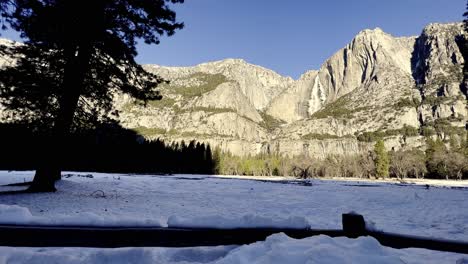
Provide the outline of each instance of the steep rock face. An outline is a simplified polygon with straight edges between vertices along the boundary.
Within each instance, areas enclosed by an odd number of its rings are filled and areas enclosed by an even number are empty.
[[[355,37],[353,41],[326,61],[319,71],[319,76],[322,84],[327,92],[328,97],[326,102],[331,102],[339,97],[348,93],[359,87],[376,76],[376,69],[383,68],[393,67],[404,73],[411,74],[411,65],[410,61],[414,38],[395,38],[390,35],[385,33],[381,29],[377,28],[373,30],[366,30],[362,31]]]
[[[309,105],[309,117],[293,123],[284,129],[287,134],[295,138],[300,138],[310,134],[329,135],[341,137],[352,136],[365,132],[383,130],[394,130],[407,126],[418,127],[419,123],[415,100],[419,100],[420,93],[415,89],[411,69],[411,59],[415,38],[394,38],[378,29],[361,31],[353,41],[326,61],[319,71],[309,88],[312,92],[315,88],[320,87],[321,100],[310,100],[309,102],[318,102],[316,106]]]
[[[411,79],[411,59],[415,38],[411,37],[405,38],[395,38],[377,28],[373,30],[362,30],[347,46],[336,53],[322,65],[319,71],[311,71],[305,74],[288,89],[274,100],[268,110],[269,113],[279,119],[289,122],[295,121],[309,117],[329,103],[361,87],[369,87],[372,82],[386,82],[391,83],[402,76],[406,79]],[[393,71],[389,76],[383,76],[385,71]],[[291,103],[288,110],[284,110],[287,102]]]
[[[325,158],[330,155],[353,155],[357,153],[367,152],[372,149],[371,144],[363,143],[350,138],[345,138],[339,139],[330,140],[332,139],[318,140],[294,140],[284,139],[275,141],[271,148],[270,152],[275,153],[279,152],[291,157],[301,155],[319,158]]]
[[[464,126],[468,117],[468,109],[466,106],[466,94],[462,91],[463,69],[464,60],[457,42],[463,34],[463,29],[462,24],[454,24],[431,24],[426,27],[420,37],[417,39],[412,63],[413,69],[413,74],[422,98],[422,103],[419,109],[420,115],[420,119],[423,124],[431,124],[441,119],[450,119],[455,126]]]
[[[455,40],[459,36],[463,35],[463,28],[461,23],[442,24],[434,23],[425,27],[421,35],[416,40],[412,65],[413,72],[415,79],[418,84],[424,84],[433,82],[436,79],[443,76],[451,78],[456,77],[458,71],[452,66],[461,65],[465,62],[459,48]]]
[[[155,65],[147,65],[146,69],[159,75],[169,80],[181,79],[196,73],[221,74],[229,80],[236,82],[239,86],[240,90],[257,110],[263,110],[269,103],[269,102],[290,85],[294,81],[289,77],[284,77],[271,70],[255,65],[248,63],[241,59],[227,59],[225,60],[205,63],[192,67],[163,67]]]
[[[241,92],[239,85],[237,83],[229,82],[220,84],[216,89],[210,92],[204,94],[193,102],[193,107],[201,107],[223,109],[223,108],[232,109],[237,113],[242,116],[246,117],[256,122],[261,122],[262,118],[253,105],[249,104],[245,104],[250,100]]]
[[[378,29],[362,31],[351,43],[327,60],[319,71],[318,78],[327,95],[326,102],[315,112],[310,112],[308,118],[295,117],[297,121],[290,124],[282,130],[284,136],[298,140],[306,138],[330,138],[355,136],[367,132],[380,132],[389,134],[402,133],[408,127],[414,131],[426,129],[433,130],[440,135],[448,134],[444,130],[452,131],[466,128],[468,111],[466,98],[461,89],[463,60],[457,42],[462,32],[461,24],[431,24],[426,27],[420,37],[394,38]],[[401,147],[408,144],[417,147],[425,145],[423,140],[388,141],[391,148],[398,148],[394,143],[398,141]],[[312,83],[308,86],[309,92],[314,84]],[[296,95],[297,99],[303,95]]]
[[[269,106],[267,110],[268,114],[274,117],[289,123],[309,117],[311,112],[314,112],[320,108],[325,102],[326,98],[318,76],[318,71],[312,70],[302,75],[300,79],[291,84],[290,87],[274,99]]]

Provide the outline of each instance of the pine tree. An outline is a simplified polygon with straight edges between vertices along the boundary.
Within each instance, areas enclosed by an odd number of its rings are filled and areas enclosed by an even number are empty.
[[[468,32],[468,0],[466,6],[466,10],[463,14],[463,18],[464,17],[466,18],[463,20],[465,32]]]
[[[376,157],[375,156],[376,176],[378,177],[385,178],[389,176],[389,173],[390,161],[388,153],[386,150],[384,143],[382,139],[378,140],[374,146],[374,150]]]
[[[183,28],[183,24],[176,22],[176,13],[170,9],[169,3],[183,3],[185,0],[124,0],[120,1],[108,0],[34,0],[28,1],[18,0],[0,1],[0,23],[3,30],[8,27],[19,32],[25,41],[24,45],[2,46],[0,51],[4,57],[17,58],[17,63],[0,70],[0,103],[19,113],[24,117],[29,117],[41,123],[44,128],[52,127],[50,141],[44,144],[44,159],[36,172],[33,183],[30,187],[30,191],[55,191],[54,180],[60,176],[63,154],[68,152],[69,133],[82,117],[89,120],[100,120],[95,116],[102,112],[107,117],[112,111],[112,100],[116,91],[128,94],[143,101],[161,99],[160,95],[154,88],[164,80],[144,70],[135,60],[137,40],[141,39],[148,44],[158,44],[160,36],[174,34],[175,30]]]

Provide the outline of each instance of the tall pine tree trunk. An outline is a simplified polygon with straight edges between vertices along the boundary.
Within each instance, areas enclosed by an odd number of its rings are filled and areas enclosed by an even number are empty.
[[[50,153],[42,161],[40,166],[37,169],[33,181],[28,190],[31,192],[52,192],[56,191],[55,185],[55,181],[61,178],[61,171],[63,167],[63,162],[67,156],[67,152],[72,150],[68,149],[69,144],[70,130],[73,122],[73,118],[76,110],[84,82],[91,55],[91,48],[87,45],[72,45],[65,51],[66,63],[61,96],[59,104],[59,112],[56,118],[54,126],[52,130],[52,137],[50,137],[46,145],[43,146],[45,152]]]

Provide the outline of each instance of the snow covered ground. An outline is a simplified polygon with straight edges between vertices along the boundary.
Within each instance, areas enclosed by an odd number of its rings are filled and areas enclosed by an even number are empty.
[[[277,234],[269,237],[264,241],[248,245],[238,246],[202,247],[194,248],[130,248],[108,249],[72,248],[14,248],[0,247],[0,263],[111,263],[115,264],[124,263],[176,263],[180,264],[189,263],[250,264],[254,263],[275,264],[338,264],[343,263],[374,264],[408,264],[413,263],[436,264],[450,263],[455,264],[463,264],[468,263],[468,255],[464,255],[418,249],[410,249],[398,250],[381,246],[374,238],[362,237],[357,239],[339,238],[332,238],[325,236],[319,236],[298,240],[290,238],[283,234]]]
[[[69,173],[57,185],[59,192],[51,194],[0,195],[0,223],[94,225],[123,225],[245,227],[308,227],[326,229],[341,229],[341,214],[353,211],[361,214],[378,229],[390,232],[468,241],[468,188],[428,187],[424,185],[402,185],[386,183],[320,180],[285,183],[281,181],[260,181],[193,175],[160,176],[152,175],[127,175],[92,173],[92,177],[86,177],[87,173]],[[102,262],[125,263],[347,263],[468,263],[468,256],[457,254],[415,249],[396,250],[384,247],[372,238],[346,239],[321,236],[297,240],[279,234],[269,237],[266,241],[243,246],[173,249],[154,248],[102,249],[56,249],[0,248],[0,263],[23,263],[33,259],[39,263],[98,263]],[[34,172],[10,172],[0,171],[0,184],[31,180]],[[0,187],[0,191],[18,189],[18,187]]]

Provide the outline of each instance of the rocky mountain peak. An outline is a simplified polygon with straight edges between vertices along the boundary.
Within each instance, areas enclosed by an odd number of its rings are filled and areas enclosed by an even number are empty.
[[[386,34],[381,28],[377,27],[373,29],[365,29],[360,31],[356,36],[356,38],[366,36],[372,36]]]
[[[417,39],[415,46],[415,52],[412,59],[413,75],[418,84],[426,84],[433,80],[447,77],[448,76],[460,76],[461,72],[458,66],[464,63],[463,57],[459,49],[456,39],[463,34],[463,23],[453,23],[445,24],[433,23],[425,27],[421,35]]]
[[[460,22],[456,22],[452,23],[431,23],[426,26],[423,30],[423,35],[436,35],[434,34],[441,35],[452,34],[459,35],[464,34],[463,31],[463,24]]]
[[[225,59],[213,62],[211,63],[227,64],[240,65],[244,65],[248,64],[246,60],[239,58],[227,58]]]

